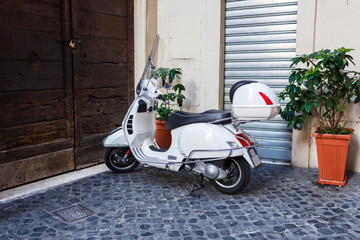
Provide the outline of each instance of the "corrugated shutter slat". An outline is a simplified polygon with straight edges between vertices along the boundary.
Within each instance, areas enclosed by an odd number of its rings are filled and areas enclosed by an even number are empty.
[[[295,57],[296,45],[297,0],[227,0],[226,4],[225,55],[225,84],[224,105],[225,109],[231,109],[231,104],[229,98],[229,91],[232,85],[238,81],[243,80],[255,80],[269,86],[278,94],[288,82],[288,78],[290,71],[291,58]],[[278,116],[276,118],[266,121],[246,123],[242,127],[248,132],[254,135],[262,145],[257,148],[259,155],[263,161],[281,164],[291,164],[291,142],[292,130],[287,127],[287,123]],[[283,108],[286,101],[281,103]]]

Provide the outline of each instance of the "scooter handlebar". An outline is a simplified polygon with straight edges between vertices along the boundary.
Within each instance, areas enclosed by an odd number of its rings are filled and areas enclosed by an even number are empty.
[[[167,104],[170,103],[164,98],[162,94],[161,94],[156,97],[156,98],[163,101],[166,105]]]

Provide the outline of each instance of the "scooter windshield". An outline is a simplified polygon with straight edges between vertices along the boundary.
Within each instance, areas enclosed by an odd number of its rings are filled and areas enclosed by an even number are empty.
[[[147,61],[138,85],[136,90],[137,94],[140,94],[142,81],[146,79],[150,79],[152,76],[152,70],[154,70],[156,65],[157,66],[161,65],[162,59],[164,52],[164,43],[161,39],[157,33],[151,51],[147,59]]]
[[[164,43],[160,37],[158,36],[160,35],[156,35],[151,51],[148,57],[147,62],[145,66],[141,80],[151,78],[151,71],[156,67],[154,66],[158,66],[161,64],[162,58],[164,51]]]

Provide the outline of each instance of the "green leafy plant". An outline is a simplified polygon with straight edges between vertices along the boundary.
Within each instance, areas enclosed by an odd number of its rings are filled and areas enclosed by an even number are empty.
[[[161,103],[157,110],[158,115],[157,120],[166,121],[167,119],[175,110],[171,108],[170,104],[175,103],[181,108],[183,104],[185,97],[182,93],[185,89],[184,85],[180,83],[176,83],[176,79],[180,79],[180,75],[182,74],[182,68],[166,68],[162,67],[157,69],[152,72],[153,76],[157,79],[161,79],[169,84],[169,88],[163,96],[169,103]]]
[[[289,97],[289,101],[281,112],[281,117],[289,122],[288,127],[292,126],[296,129],[301,130],[306,119],[310,116],[314,117],[317,121],[319,128],[318,133],[344,134],[353,133],[353,131],[346,130],[344,119],[344,106],[348,103],[355,97],[354,104],[360,102],[360,85],[359,72],[344,70],[350,63],[354,64],[353,58],[349,53],[352,49],[348,49],[343,47],[333,50],[323,50],[306,55],[299,56],[292,59],[291,67],[296,66],[301,63],[303,67],[297,67],[293,69],[289,77],[289,83],[279,95],[280,99],[284,100]]]

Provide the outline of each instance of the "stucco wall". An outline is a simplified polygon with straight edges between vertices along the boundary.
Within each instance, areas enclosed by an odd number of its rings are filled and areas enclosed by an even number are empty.
[[[296,45],[297,54],[309,53],[315,51],[323,49],[334,49],[342,46],[355,49],[351,54],[354,58],[354,61],[357,65],[351,69],[360,71],[360,35],[358,23],[360,22],[360,16],[358,12],[360,8],[360,1],[352,0],[336,0],[332,1],[322,0],[313,1],[303,0],[299,0],[298,5],[297,47]],[[317,168],[317,159],[315,141],[311,136],[312,132],[316,129],[317,125],[313,122],[309,122],[304,128],[304,130],[299,132],[294,130],[292,148],[292,166],[303,167]],[[355,105],[351,104],[346,109],[346,119],[348,122],[347,127],[351,127],[355,129],[355,133],[350,144],[347,169],[353,171],[360,172],[360,104]]]
[[[162,66],[171,67],[182,67],[184,71],[183,81],[187,89],[186,93],[187,99],[185,109],[197,112],[212,108],[220,108],[222,92],[221,70],[223,66],[221,55],[221,40],[222,36],[221,29],[221,5],[223,1],[205,0],[135,0],[135,85],[140,77],[148,52],[147,42],[152,41],[153,37],[153,28],[157,28],[157,31],[164,40],[166,50]],[[298,0],[298,19],[296,48],[297,54],[308,53],[325,48],[334,49],[342,46],[355,49],[352,53],[356,66],[352,69],[360,71],[360,34],[358,25],[360,18],[358,11],[360,7],[360,0]],[[315,123],[309,122],[301,132],[294,130],[292,148],[292,163],[294,167],[317,168],[317,163],[316,149],[314,139],[310,136],[316,127]],[[360,104],[348,106],[346,113],[346,118],[349,122],[347,126],[355,128],[355,133],[350,145],[347,170],[360,172]],[[152,7],[156,1],[156,8]],[[153,14],[154,10],[158,14]]]
[[[220,88],[221,89],[219,77],[221,65],[219,64],[221,39],[220,33],[221,1],[205,0],[184,0],[180,1],[176,0],[136,0],[135,5],[135,71],[136,82],[140,77],[142,69],[145,63],[147,52],[146,42],[153,41],[153,31],[149,31],[149,26],[157,28],[157,31],[164,43],[165,50],[161,66],[166,67],[181,67],[183,70],[183,75],[181,80],[186,89],[185,93],[184,110],[199,112],[212,108],[219,109]],[[153,15],[153,11],[157,11],[157,18],[147,16]],[[157,22],[156,26],[150,24],[155,21]],[[154,6],[156,1],[156,9]]]
[[[138,83],[141,76],[146,63],[147,54],[146,51],[146,16],[147,16],[146,12],[147,0],[134,0],[134,75],[135,79],[134,80],[135,88]]]

